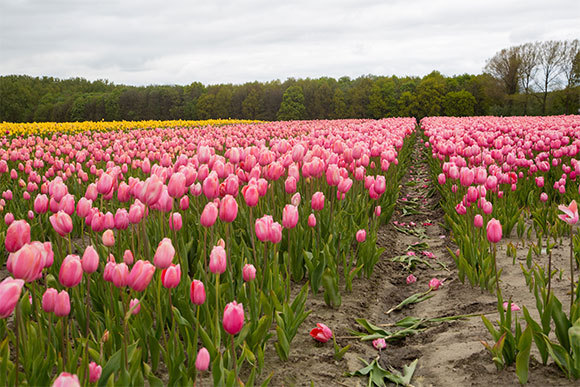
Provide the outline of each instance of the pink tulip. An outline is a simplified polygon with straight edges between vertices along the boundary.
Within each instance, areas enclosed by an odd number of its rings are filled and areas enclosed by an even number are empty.
[[[572,226],[578,222],[579,218],[579,213],[577,203],[573,199],[569,206],[561,205],[558,206],[558,209],[564,213],[557,216],[565,222]]]
[[[114,246],[115,242],[115,238],[114,234],[112,230],[108,229],[103,233],[102,238],[103,245],[110,247]]]
[[[45,266],[45,259],[46,255],[43,255],[44,249],[36,244],[26,244],[16,252],[9,255],[6,265],[7,270],[12,273],[15,278],[24,280],[26,282],[31,282],[39,278],[42,270]]]
[[[544,192],[543,191],[540,195],[540,201],[542,202],[546,202],[548,199],[548,195]]]
[[[198,305],[203,305],[205,301],[206,297],[205,289],[203,284],[201,281],[197,280],[193,280],[190,289],[190,298],[193,304]]]
[[[132,252],[128,249],[124,251],[123,258],[123,262],[127,265],[129,266],[133,264],[134,262],[134,257]]]
[[[218,214],[218,209],[216,205],[212,202],[208,202],[205,206],[200,219],[200,224],[204,227],[212,227],[215,222],[217,218]]]
[[[174,198],[179,198],[184,195],[187,190],[185,183],[186,183],[186,178],[184,174],[179,172],[173,174],[170,179],[168,185],[168,195]]]
[[[511,305],[511,311],[519,311],[521,310],[519,306],[517,304],[513,303]],[[504,302],[503,305],[503,309],[506,310],[507,310],[508,306],[508,302]]]
[[[255,232],[257,237],[260,241],[265,242],[269,241],[269,232],[270,226],[267,221],[264,218],[260,218],[255,220]]]
[[[170,215],[169,220],[169,226],[171,230],[175,231],[179,231],[182,227],[183,222],[182,221],[182,217],[180,213],[176,212],[175,212]]]
[[[414,283],[418,280],[417,279],[413,274],[409,274],[406,279],[407,286],[408,285]]]
[[[245,264],[242,271],[243,275],[243,278],[245,282],[250,282],[254,280],[256,276],[256,268],[251,264]]]
[[[235,198],[231,195],[227,195],[220,201],[219,215],[220,219],[225,222],[232,222],[236,219],[238,211],[238,205]]]
[[[275,244],[280,242],[282,238],[282,229],[281,225],[277,222],[273,222],[270,226],[268,237],[269,241]]]
[[[242,190],[242,194],[246,203],[249,207],[255,207],[257,204],[259,199],[259,195],[258,188],[254,185],[246,185],[248,186],[244,186]]]
[[[205,371],[208,369],[210,361],[210,355],[208,351],[205,347],[202,347],[199,351],[196,358],[195,363],[196,369],[201,372]]]
[[[316,219],[315,215],[311,213],[308,218],[308,226],[313,228],[314,227],[315,227],[317,222]]]
[[[80,383],[78,378],[77,375],[71,374],[66,372],[62,372],[53,383],[51,387],[80,387]]]
[[[180,265],[171,264],[168,268],[162,270],[161,278],[162,284],[165,288],[171,289],[178,286],[181,278],[181,274]]]
[[[45,312],[49,313],[54,311],[55,303],[56,305],[56,300],[58,295],[58,291],[56,289],[52,288],[48,288],[44,293],[42,299],[42,308]]]
[[[286,179],[285,184],[285,192],[288,194],[292,194],[296,192],[297,184],[296,179],[292,176],[290,176]]]
[[[5,247],[8,252],[14,252],[18,251],[21,247],[30,242],[30,225],[24,220],[18,220],[11,223],[6,232],[5,241]]]
[[[71,307],[70,302],[69,294],[64,289],[55,297],[54,310],[55,315],[60,317],[67,316],[70,312]]]
[[[315,339],[315,340],[320,342],[325,343],[333,337],[333,332],[326,325],[321,323],[316,323],[317,327],[311,330],[310,332],[310,336]]]
[[[98,269],[99,259],[98,253],[92,245],[88,245],[83,254],[82,260],[81,265],[82,263],[82,268],[85,273],[90,274],[94,272]]]
[[[127,210],[121,208],[116,211],[114,218],[114,225],[117,230],[124,230],[128,228],[130,222],[129,215],[127,211]]]
[[[483,218],[480,214],[476,214],[474,218],[474,225],[476,228],[480,228],[483,227]]]
[[[291,204],[297,207],[300,205],[301,201],[301,194],[298,192],[296,192],[291,198]]]
[[[140,300],[136,299],[131,299],[129,306],[129,310],[130,309],[132,314],[135,315],[136,315],[140,312],[141,308]]]
[[[169,267],[173,259],[175,254],[175,250],[172,244],[171,239],[165,237],[159,244],[154,257],[154,263],[157,268],[162,269]]]
[[[323,193],[321,192],[317,192],[313,194],[311,204],[312,209],[316,211],[322,210],[324,207],[324,200],[325,198]]]
[[[243,326],[244,320],[244,311],[242,303],[239,304],[235,301],[227,304],[224,310],[223,319],[223,326],[225,331],[231,335],[235,335],[240,332]]]
[[[146,289],[150,282],[155,272],[155,266],[148,261],[138,260],[132,268],[127,279],[127,284],[131,289],[135,291],[142,292]]]
[[[434,290],[438,290],[438,288],[444,283],[436,278],[432,278],[429,282],[428,287]]]
[[[100,379],[102,371],[102,367],[96,363],[92,361],[89,365],[89,381],[90,383],[94,383],[98,381]]]
[[[59,235],[64,236],[71,232],[73,227],[71,218],[68,214],[63,211],[59,211],[53,215],[49,218],[51,224],[55,230]]]
[[[497,243],[501,240],[502,236],[502,227],[500,222],[494,218],[492,218],[488,223],[486,228],[488,241],[492,243]]]
[[[115,287],[120,288],[126,287],[128,283],[129,273],[128,266],[124,263],[120,263],[115,265],[112,271],[111,276],[112,281]]]
[[[9,226],[13,223],[15,219],[13,214],[11,213],[7,213],[4,218],[5,223],[8,227]]]
[[[77,286],[80,282],[82,278],[83,270],[81,261],[79,255],[68,255],[64,259],[60,269],[59,276],[59,282],[64,286],[70,288]]]
[[[212,273],[217,274],[221,274],[225,272],[227,264],[227,259],[226,252],[223,246],[214,246],[210,254],[210,259],[209,268]]]
[[[11,277],[6,277],[0,284],[0,318],[6,318],[11,315],[15,308],[21,294],[21,290],[24,284],[24,281],[20,279],[14,279]]]
[[[356,239],[358,243],[361,243],[365,241],[366,239],[366,230],[362,229],[356,232]]]
[[[34,211],[39,214],[42,214],[47,212],[48,210],[48,206],[49,202],[48,197],[44,194],[38,194],[34,202]]]
[[[284,207],[283,212],[283,219],[282,223],[284,228],[290,229],[295,228],[298,222],[298,208],[290,204],[289,204]]]
[[[183,196],[181,199],[179,204],[182,211],[187,211],[185,210],[189,209],[190,204],[189,200],[189,196]]]

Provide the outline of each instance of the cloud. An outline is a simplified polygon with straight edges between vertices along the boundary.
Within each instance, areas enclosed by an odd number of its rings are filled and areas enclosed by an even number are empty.
[[[532,40],[576,38],[580,36],[580,6],[576,0],[531,1],[427,1],[320,0],[283,2],[274,0],[228,1],[144,0],[102,1],[70,0],[52,1],[0,0],[0,74],[50,75],[63,78],[81,76],[91,79],[103,78],[125,84],[188,84],[196,80],[207,84],[224,83],[241,83],[254,80],[265,81],[290,77],[356,76],[372,73],[378,75],[424,75],[436,69],[446,74],[479,73],[487,58],[502,48]]]

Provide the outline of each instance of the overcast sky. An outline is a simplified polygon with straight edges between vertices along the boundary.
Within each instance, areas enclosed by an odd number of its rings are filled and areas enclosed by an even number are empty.
[[[197,80],[205,84],[267,81],[277,79],[329,76],[337,78],[346,75],[354,78],[364,74],[385,75],[424,75],[436,69],[447,75],[481,72],[486,59],[502,48],[535,40],[580,38],[580,0],[487,0],[483,1],[401,0],[319,0],[297,1],[259,0],[244,1],[152,0],[0,0],[0,75],[23,74],[64,78],[80,76],[92,80],[107,79],[117,83],[138,85],[157,84],[188,84]]]

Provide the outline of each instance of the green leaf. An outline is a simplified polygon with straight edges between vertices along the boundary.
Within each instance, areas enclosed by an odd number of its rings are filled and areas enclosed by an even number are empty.
[[[121,367],[122,349],[111,356],[108,361],[102,369],[101,377],[99,380],[99,387],[106,385],[109,377],[119,370]],[[128,353],[132,353],[132,352],[136,347],[138,343],[132,343],[128,348]]]
[[[529,360],[531,347],[532,337],[532,330],[529,324],[523,332],[518,343],[518,353],[516,357],[516,372],[518,379],[521,384],[526,384],[528,379]]]

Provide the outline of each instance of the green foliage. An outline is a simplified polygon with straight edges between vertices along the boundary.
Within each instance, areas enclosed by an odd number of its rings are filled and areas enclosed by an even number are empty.
[[[284,93],[281,105],[277,115],[278,120],[297,120],[304,119],[306,110],[304,104],[304,95],[302,89],[298,86],[290,86]]]
[[[444,110],[445,115],[450,116],[473,116],[474,114],[476,102],[475,98],[470,92],[465,90],[459,91],[453,91],[446,94],[443,102]]]

